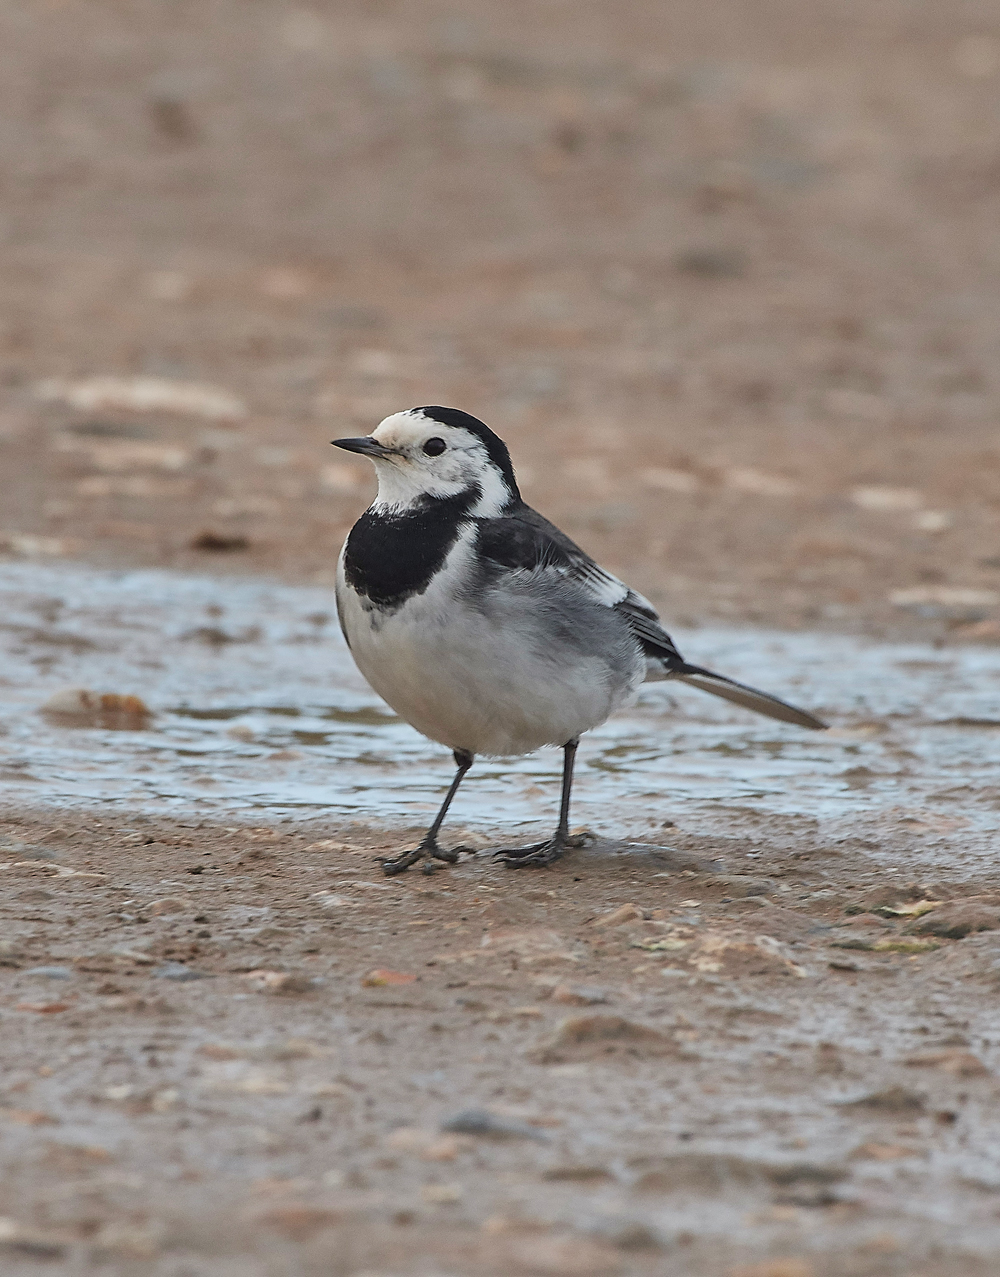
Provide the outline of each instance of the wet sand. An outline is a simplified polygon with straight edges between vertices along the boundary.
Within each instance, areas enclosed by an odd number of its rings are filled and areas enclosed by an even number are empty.
[[[154,570],[112,571],[38,564],[0,566],[1,711],[5,729],[0,746],[6,803],[117,810],[201,818],[324,819],[362,820],[388,832],[431,817],[451,767],[450,755],[398,719],[361,679],[339,634],[331,589],[260,580],[199,577]],[[945,647],[823,634],[704,627],[673,634],[688,658],[795,700],[831,722],[831,731],[809,733],[754,716],[684,686],[648,684],[634,706],[587,736],[581,749],[574,812],[577,821],[616,838],[656,835],[677,821],[704,832],[726,834],[750,820],[807,815],[825,838],[880,837],[899,825],[918,831],[906,859],[911,872],[933,869],[946,848],[950,865],[971,872],[991,868],[998,825],[994,783],[1000,756],[1000,650],[966,644]],[[524,759],[478,760],[457,799],[452,819],[485,839],[513,829],[528,842],[552,823],[562,756],[544,749]],[[137,721],[46,711],[73,690],[141,696],[150,716]],[[892,861],[896,852],[873,849],[873,859]]]
[[[554,818],[557,757],[485,762],[463,792],[444,842],[474,849],[455,868],[385,880],[378,862],[414,841],[448,778],[447,758],[387,712],[357,676],[315,586],[69,567],[4,568],[0,844],[4,891],[0,983],[5,1088],[0,1117],[0,1239],[8,1266],[176,1274],[657,1274],[988,1274],[999,1242],[994,997],[1000,963],[1000,883],[995,868],[999,662],[994,649],[881,643],[833,636],[697,629],[683,635],[685,651],[790,694],[832,719],[829,733],[807,734],[657,686],[583,745],[575,815],[584,845],[548,871],[514,873],[491,862],[492,848],[532,838]],[[139,721],[70,720],[42,708],[70,688],[143,696],[152,716]]]
[[[914,932],[935,916],[944,926],[1000,925],[1000,883],[993,872],[913,881],[905,863],[912,833],[891,834],[901,866],[874,865],[867,839],[824,840],[808,818],[759,817],[722,837],[677,824],[668,843],[600,840],[543,873],[516,876],[481,855],[434,875],[385,880],[376,862],[418,831],[383,832],[335,822],[241,824],[100,812],[23,812],[4,818],[4,872],[2,1190],[5,1269],[160,1273],[663,1274],[761,1273],[987,1275],[997,1249],[997,930],[952,939]]]

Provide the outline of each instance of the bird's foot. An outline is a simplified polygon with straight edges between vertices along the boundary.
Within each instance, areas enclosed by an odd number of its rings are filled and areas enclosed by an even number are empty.
[[[460,852],[467,849],[463,848],[446,849],[435,845],[431,848],[426,853],[435,859],[454,864],[458,862]]]
[[[503,849],[494,853],[494,858],[500,859],[506,866],[512,868],[535,867],[546,867],[562,857],[569,848],[572,840],[558,835],[550,839],[523,848],[511,849]]]
[[[430,874],[436,871],[431,859],[441,860],[451,864],[457,863],[459,856],[459,850],[441,848],[434,839],[425,837],[417,847],[394,858],[386,859],[381,862],[383,871],[386,876],[394,876],[404,872],[419,861],[424,860],[422,869],[425,874]]]

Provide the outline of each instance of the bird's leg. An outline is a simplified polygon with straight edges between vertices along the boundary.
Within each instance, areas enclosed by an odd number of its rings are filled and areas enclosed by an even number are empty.
[[[519,849],[504,849],[493,854],[511,868],[530,867],[544,867],[559,859],[572,844],[569,835],[569,815],[574,763],[579,741],[575,739],[564,745],[564,759],[560,813],[558,826],[553,837],[543,842]]]
[[[475,758],[472,754],[462,750],[455,750],[454,755],[457,771],[451,785],[433,822],[418,847],[395,858],[381,861],[384,874],[391,876],[404,872],[412,865],[426,856],[454,863],[458,860],[458,852],[439,848],[437,841],[437,836],[446,814],[463,778],[472,765]],[[425,872],[431,871],[431,867],[428,863],[425,867]]]

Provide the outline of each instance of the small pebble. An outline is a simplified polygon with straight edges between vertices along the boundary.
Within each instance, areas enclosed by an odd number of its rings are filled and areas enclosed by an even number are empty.
[[[405,1126],[397,1128],[391,1132],[387,1138],[388,1145],[396,1151],[410,1153],[421,1153],[434,1142],[436,1137],[434,1133],[418,1127]]]
[[[777,1258],[750,1265],[742,1265],[730,1270],[729,1277],[815,1277],[815,1270],[811,1264],[799,1258]]]
[[[552,991],[550,1000],[567,1005],[581,1006],[602,1004],[610,1000],[605,990],[592,986],[564,984],[558,984]]]
[[[72,978],[73,973],[70,968],[63,966],[37,966],[24,971],[24,975],[43,978],[65,980]]]
[[[922,918],[910,928],[914,933],[956,939],[960,939],[974,932],[1000,929],[1000,907],[976,902],[945,905]]]
[[[149,912],[154,916],[162,916],[167,914],[183,912],[187,908],[187,904],[183,900],[176,898],[164,898],[150,903]]]
[[[767,473],[750,467],[733,467],[723,471],[721,477],[726,487],[754,495],[769,497],[785,497],[795,495],[799,490],[799,484],[783,475]]]
[[[245,974],[243,978],[249,980],[262,992],[283,996],[291,996],[313,991],[321,983],[315,978],[284,972],[256,969]]]
[[[460,1185],[454,1184],[428,1184],[421,1187],[421,1196],[426,1203],[438,1205],[456,1204],[462,1197],[462,1190]]]
[[[59,857],[59,853],[53,849],[39,845],[8,839],[0,839],[0,854],[5,856],[10,855],[17,857],[21,861],[33,860],[46,861],[56,861]]]
[[[325,1209],[298,1204],[290,1204],[276,1207],[258,1216],[257,1221],[279,1232],[291,1241],[302,1243],[307,1241],[318,1232],[332,1228],[340,1219],[336,1212]]]
[[[165,979],[180,982],[184,982],[208,978],[207,973],[198,972],[179,962],[167,962],[154,969],[152,973],[155,978]]]
[[[643,919],[643,912],[634,904],[628,903],[594,920],[592,926],[599,929],[617,926],[630,921]]]
[[[572,1163],[557,1165],[549,1168],[542,1172],[542,1179],[549,1181],[591,1182],[614,1179],[611,1173],[606,1167],[599,1164]]]
[[[914,517],[914,525],[918,530],[930,533],[941,533],[950,529],[954,523],[954,518],[950,513],[945,511],[928,510],[917,513]]]
[[[630,1251],[650,1251],[663,1249],[663,1242],[657,1232],[648,1225],[639,1220],[611,1220],[603,1224],[599,1230],[600,1238],[621,1250]]]
[[[497,1139],[526,1138],[542,1142],[547,1142],[548,1137],[538,1129],[526,1123],[496,1115],[485,1109],[470,1109],[461,1111],[441,1123],[441,1130],[447,1133],[479,1136]]]
[[[67,688],[54,693],[40,708],[40,712],[55,722],[66,726],[89,727],[124,730],[143,730],[149,727],[153,713],[141,698],[132,694],[98,693],[85,688]]]
[[[681,493],[691,493],[702,489],[702,482],[698,476],[688,471],[661,467],[650,467],[639,472],[639,478],[644,486],[653,489]]]
[[[546,1277],[604,1277],[621,1271],[621,1258],[617,1251],[605,1243],[569,1235],[537,1235],[511,1238],[507,1249],[515,1271],[546,1275]]]
[[[216,1061],[230,1061],[243,1058],[244,1053],[241,1049],[220,1043],[205,1043],[197,1049],[199,1054]]]
[[[920,1094],[902,1086],[897,1085],[865,1095],[856,1100],[843,1103],[842,1107],[850,1109],[868,1109],[889,1113],[916,1113],[922,1111],[925,1105],[924,1097]]]
[[[744,898],[769,894],[774,889],[774,883],[769,879],[745,875],[720,875],[717,881],[726,888],[728,895],[733,898]],[[689,903],[681,901],[682,905]]]
[[[903,1062],[910,1066],[931,1068],[963,1078],[990,1076],[990,1070],[979,1057],[968,1051],[960,1049],[945,1049],[947,1050],[919,1052],[906,1058]]]
[[[400,972],[387,969],[375,969],[362,978],[362,987],[382,987],[406,985],[415,982],[417,978],[415,974]]]
[[[870,1160],[881,1162],[887,1162],[912,1156],[920,1151],[911,1147],[874,1141],[869,1141],[859,1145],[850,1156],[855,1159]]]
[[[0,945],[0,967],[18,967],[25,956],[23,947],[17,940],[1,940]]]
[[[209,529],[204,529],[194,536],[188,543],[190,549],[211,553],[219,553],[238,552],[248,550],[250,545],[248,538],[240,534],[229,534]]]
[[[55,1260],[63,1257],[67,1248],[66,1237],[55,1230],[46,1231],[35,1229],[11,1217],[0,1217],[0,1245],[6,1253],[13,1253],[33,1259],[42,1260]]]
[[[538,1042],[528,1055],[536,1063],[559,1063],[587,1057],[609,1057],[617,1052],[630,1056],[674,1054],[676,1045],[671,1037],[655,1029],[619,1016],[594,1014],[569,1017],[560,1022],[553,1032]]]
[[[132,412],[168,413],[225,422],[234,422],[247,416],[248,408],[244,402],[227,389],[211,384],[145,375],[125,377],[100,373],[77,379],[50,378],[36,383],[35,394],[44,401],[65,403],[79,413]],[[172,470],[181,466],[164,461],[162,468]]]
[[[265,987],[268,992],[282,996],[291,996],[311,992],[320,984],[315,978],[289,973],[279,973],[277,979],[265,983]]]
[[[426,1146],[420,1155],[424,1161],[447,1161],[454,1160],[465,1147],[464,1143],[457,1137],[453,1135],[448,1135],[435,1140]]]
[[[919,490],[881,485],[855,487],[850,494],[853,503],[863,509],[881,512],[918,511],[923,503],[923,495]]]

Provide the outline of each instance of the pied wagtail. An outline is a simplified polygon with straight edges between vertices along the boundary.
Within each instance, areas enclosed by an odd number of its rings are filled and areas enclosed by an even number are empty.
[[[370,436],[333,441],[337,447],[371,458],[378,474],[378,496],[350,531],[338,563],[336,594],[341,628],[359,669],[377,693],[420,733],[452,749],[458,770],[439,811],[419,846],[383,863],[385,874],[399,874],[424,857],[455,863],[459,851],[440,848],[436,838],[450,804],[475,755],[520,756],[548,744],[564,749],[561,809],[554,837],[536,845],[495,853],[509,867],[546,866],[561,856],[570,844],[569,808],[574,759],[580,736],[632,701],[644,679],[679,679],[761,714],[808,728],[825,727],[819,719],[772,696],[684,661],[649,602],[604,569],[521,499],[507,447],[482,421],[457,409],[429,405],[387,416]]]

